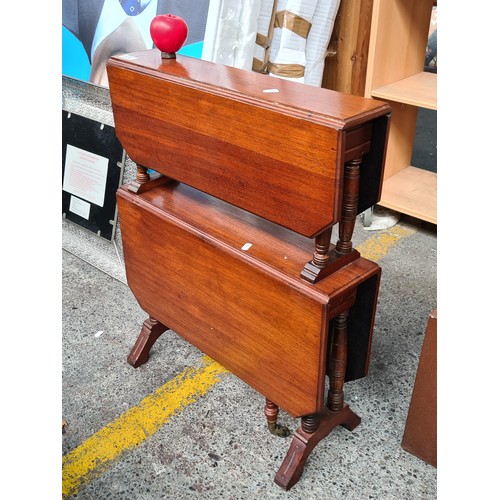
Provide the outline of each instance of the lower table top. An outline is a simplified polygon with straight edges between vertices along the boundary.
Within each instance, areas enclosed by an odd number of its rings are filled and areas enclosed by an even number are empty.
[[[324,385],[328,348],[328,338],[333,316],[354,305],[358,289],[370,283],[370,294],[359,315],[364,330],[362,369],[367,361],[380,268],[373,262],[360,258],[314,285],[300,278],[300,271],[312,254],[313,244],[310,240],[182,184],[172,182],[139,195],[131,193],[123,186],[117,194],[128,283],[142,308],[153,317],[222,364],[240,378],[294,416],[302,416],[317,412],[324,405]],[[353,324],[361,323],[355,317]]]

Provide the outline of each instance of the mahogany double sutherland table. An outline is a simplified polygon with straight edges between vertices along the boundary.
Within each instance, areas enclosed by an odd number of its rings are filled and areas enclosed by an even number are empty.
[[[302,420],[274,482],[288,490],[298,481],[311,450],[339,424],[352,431],[361,420],[344,402],[343,382],[366,376],[380,276],[380,266],[361,257],[350,242],[357,214],[379,202],[390,112],[387,104],[183,56],[164,60],[157,49],[112,57],[106,66],[117,135],[130,158],[137,164],[137,180],[118,189],[117,197],[128,285],[143,310],[149,315],[127,360],[134,368],[147,361],[152,344],[169,328],[213,358],[265,397],[264,412],[270,432],[286,437],[288,430],[276,422],[279,408]],[[338,241],[331,245],[332,227],[338,223]]]

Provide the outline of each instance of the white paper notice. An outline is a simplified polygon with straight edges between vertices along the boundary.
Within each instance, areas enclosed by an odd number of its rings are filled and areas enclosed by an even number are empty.
[[[88,220],[89,218],[91,204],[80,199],[74,196],[71,196],[70,201],[69,210],[74,213]]]
[[[67,144],[65,167],[65,171],[63,183],[63,190],[88,201],[101,207],[103,206],[104,202],[105,191],[109,159]]]

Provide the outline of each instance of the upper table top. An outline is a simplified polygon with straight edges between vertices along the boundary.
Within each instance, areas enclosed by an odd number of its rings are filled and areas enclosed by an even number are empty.
[[[108,79],[117,135],[127,153],[133,161],[308,237],[313,237],[340,220],[343,183],[343,165],[350,153],[373,155],[367,162],[365,179],[376,178],[370,184],[368,201],[373,204],[378,200],[385,147],[387,119],[390,113],[389,105],[375,100],[345,94],[227,66],[179,55],[174,59],[163,59],[159,50],[153,49],[112,57],[107,64]]]

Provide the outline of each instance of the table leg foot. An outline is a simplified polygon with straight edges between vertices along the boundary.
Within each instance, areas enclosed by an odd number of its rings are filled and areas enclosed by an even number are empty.
[[[300,427],[296,430],[286,456],[274,479],[275,483],[287,491],[296,484],[301,476],[308,457],[318,443],[324,438],[329,435],[332,430],[339,425],[343,426],[351,431],[360,423],[361,419],[346,404],[341,411],[331,412],[328,408],[324,407],[319,415],[319,425],[317,430],[312,433],[307,433]]]
[[[127,359],[128,363],[135,368],[145,363],[149,358],[149,353],[154,343],[168,328],[158,321],[150,317],[144,321],[141,331]]]
[[[279,408],[277,405],[267,398],[266,399],[265,414],[268,426],[269,431],[274,435],[281,437],[288,437],[290,434],[290,430],[286,426],[277,423],[277,419],[279,412]]]

